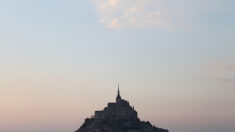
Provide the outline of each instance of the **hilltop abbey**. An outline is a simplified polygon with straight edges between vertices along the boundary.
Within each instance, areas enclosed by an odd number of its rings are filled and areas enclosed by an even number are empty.
[[[95,111],[95,115],[90,118],[85,119],[85,121],[81,127],[77,130],[74,132],[168,132],[168,130],[155,127],[149,122],[140,121],[138,117],[137,113],[134,109],[134,107],[131,107],[128,101],[122,99],[120,95],[119,86],[118,84],[118,91],[115,103],[108,103],[108,106],[103,109],[105,110],[99,111]]]

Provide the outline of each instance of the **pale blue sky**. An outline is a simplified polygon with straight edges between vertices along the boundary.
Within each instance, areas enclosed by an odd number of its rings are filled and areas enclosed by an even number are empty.
[[[89,0],[42,0],[38,1],[26,0],[16,0],[0,1],[0,91],[0,131],[9,132],[64,132],[76,130],[86,118],[93,114],[94,110],[101,109],[105,106],[107,102],[114,101],[118,82],[120,82],[121,94],[134,105],[142,120],[150,120],[154,125],[167,128],[172,132],[234,132],[235,114],[234,96],[235,88],[235,1],[229,0],[175,0],[171,1],[151,0],[144,1],[140,0]]]

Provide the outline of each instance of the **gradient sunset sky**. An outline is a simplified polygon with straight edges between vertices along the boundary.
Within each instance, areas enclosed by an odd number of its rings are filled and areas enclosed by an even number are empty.
[[[0,0],[0,132],[72,132],[83,123],[84,119],[93,115],[95,110],[101,110],[110,102],[114,102],[117,92],[117,84],[120,83],[121,97],[126,99],[135,107],[141,120],[148,120],[154,125],[168,129],[172,132],[235,132],[235,122],[235,0],[229,0],[36,0]]]

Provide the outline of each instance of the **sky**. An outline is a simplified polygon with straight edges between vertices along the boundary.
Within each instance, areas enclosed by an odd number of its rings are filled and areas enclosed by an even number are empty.
[[[71,132],[79,128],[86,118],[94,114],[94,110],[102,110],[110,102],[114,102],[117,92],[117,84],[120,83],[120,90],[122,98],[127,99],[136,109],[141,120],[149,121],[156,126],[168,129],[172,132],[235,132],[235,125],[235,35],[235,1],[231,0],[42,0],[38,1],[26,0],[0,0],[0,118],[0,132]]]

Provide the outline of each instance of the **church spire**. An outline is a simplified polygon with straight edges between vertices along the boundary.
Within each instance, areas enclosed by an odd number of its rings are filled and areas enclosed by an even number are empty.
[[[118,84],[118,93],[116,98],[116,102],[119,102],[121,99],[119,87],[119,82]]]
[[[120,96],[119,84],[118,82],[118,95]]]

